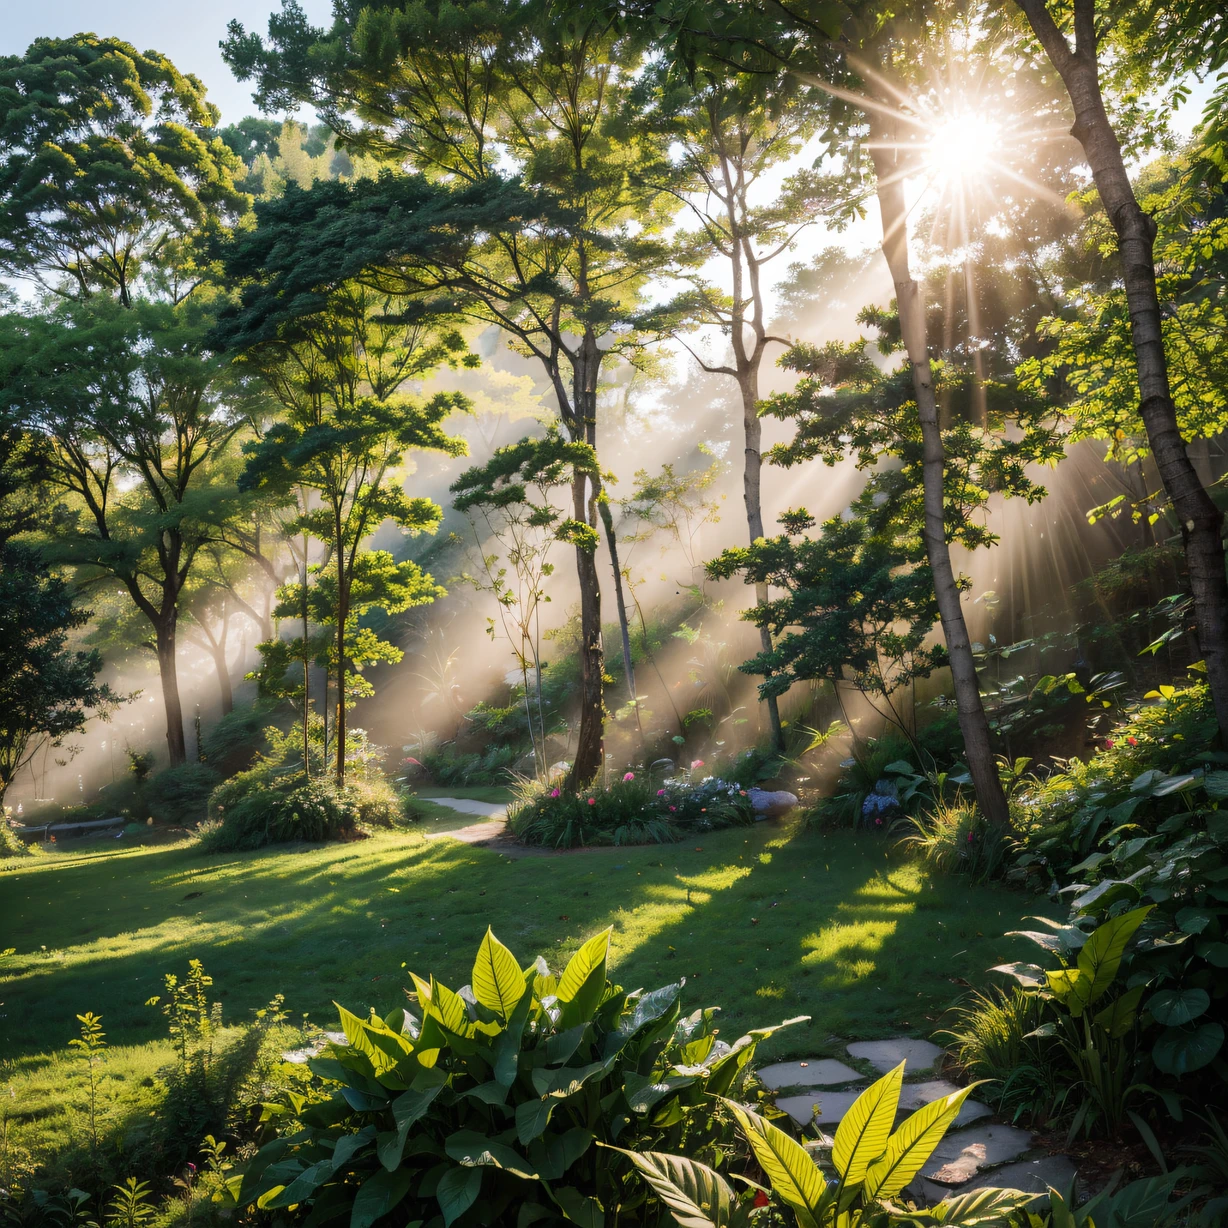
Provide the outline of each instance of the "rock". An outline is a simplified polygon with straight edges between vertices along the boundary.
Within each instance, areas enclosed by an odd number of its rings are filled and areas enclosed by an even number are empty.
[[[1076,1175],[1076,1168],[1070,1157],[1061,1154],[1043,1157],[1039,1159],[1019,1161],[981,1173],[972,1181],[960,1187],[957,1193],[964,1193],[987,1187],[1010,1188],[1045,1196],[1050,1185],[1062,1192],[1068,1188]],[[1032,1203],[1033,1208],[1041,1204]]]
[[[806,1127],[816,1121],[821,1125],[836,1126],[864,1088],[848,1091],[814,1093],[781,1098],[777,1099],[777,1106],[786,1112],[801,1126]],[[818,1105],[817,1118],[814,1111]]]
[[[926,1082],[911,1084],[906,1084],[902,1087],[899,1105],[901,1112],[911,1112],[941,1097],[947,1096],[960,1090],[956,1085],[946,1080],[935,1080]],[[978,1119],[992,1115],[992,1109],[978,1101],[966,1100],[961,1108],[951,1128],[958,1129]]]
[[[798,804],[798,796],[786,791],[769,791],[753,788],[747,791],[757,820],[780,817],[786,814]]]
[[[812,1059],[808,1061],[799,1061],[773,1064],[758,1071],[758,1076],[765,1085],[773,1090],[788,1087],[837,1086],[861,1080],[862,1076],[843,1062],[832,1059]]]
[[[897,1038],[883,1041],[856,1042],[847,1046],[847,1052],[855,1058],[867,1061],[881,1072],[887,1073],[902,1061],[906,1061],[905,1073],[915,1073],[932,1068],[943,1052],[940,1047],[927,1041],[913,1038]]]
[[[1033,1144],[1030,1131],[994,1122],[963,1130],[958,1129],[943,1138],[921,1170],[921,1177],[943,1186],[960,1186],[975,1177],[979,1171],[1018,1159]]]

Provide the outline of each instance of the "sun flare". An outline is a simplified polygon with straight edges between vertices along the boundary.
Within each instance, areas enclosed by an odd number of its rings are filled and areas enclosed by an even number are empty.
[[[943,119],[931,134],[926,146],[926,163],[935,176],[954,182],[964,182],[984,176],[1000,149],[1003,135],[1001,125],[988,117],[970,112],[962,112]]]

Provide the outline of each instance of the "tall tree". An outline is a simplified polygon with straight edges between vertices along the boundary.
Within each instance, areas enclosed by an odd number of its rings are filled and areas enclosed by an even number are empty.
[[[578,8],[562,13],[540,0],[495,7],[480,2],[404,7],[386,0],[358,11],[339,8],[331,31],[313,29],[290,0],[270,22],[268,44],[234,24],[224,52],[238,75],[258,79],[257,100],[268,108],[309,101],[349,149],[413,167],[456,194],[439,197],[435,225],[448,221],[453,242],[423,245],[430,219],[423,200],[415,218],[397,205],[382,233],[360,238],[356,223],[349,227],[348,254],[378,274],[375,284],[411,293],[451,292],[470,318],[500,327],[520,353],[535,359],[556,400],[561,423],[571,441],[598,447],[598,398],[603,365],[619,355],[634,359],[642,339],[626,325],[641,288],[664,255],[655,239],[673,204],[650,186],[647,171],[666,156],[659,132],[628,121],[622,104],[641,62],[642,38],[616,29],[605,15]],[[601,766],[603,723],[600,581],[594,551],[577,544],[575,562],[581,597],[581,715],[573,778],[589,780]],[[578,473],[571,494],[571,518],[605,534],[613,559],[617,550],[599,475]],[[356,186],[354,203],[390,196],[395,186],[387,181]],[[482,216],[472,210],[478,199],[498,202]],[[622,580],[615,563],[616,595]]]
[[[275,498],[295,488],[310,492],[313,500],[288,528],[319,540],[327,552],[310,594],[314,623],[333,626],[332,668],[336,678],[335,779],[345,783],[347,710],[363,687],[355,669],[388,655],[358,620],[375,605],[392,614],[432,601],[444,591],[412,561],[395,562],[389,553],[366,548],[371,536],[389,520],[408,534],[436,531],[443,513],[431,499],[406,494],[404,463],[409,451],[428,450],[463,456],[466,444],[444,432],[444,420],[467,404],[459,394],[437,394],[425,402],[408,394],[404,386],[465,349],[458,333],[412,305],[352,282],[334,290],[317,310],[279,321],[242,312],[222,321],[217,333],[239,353],[241,363],[258,373],[283,411],[256,442],[245,445],[249,460],[239,486],[245,489],[267,489]],[[242,248],[232,254],[231,273],[258,279],[265,272],[255,248]],[[282,613],[298,610],[309,599],[289,586],[283,590]]]
[[[683,77],[664,63],[652,75],[656,108],[672,139],[684,173],[681,185],[665,185],[683,192],[684,217],[697,224],[698,230],[678,241],[693,267],[676,270],[691,284],[691,291],[665,308],[679,315],[685,328],[714,324],[729,344],[728,358],[708,358],[686,346],[705,371],[730,376],[736,383],[741,406],[744,442],[743,497],[750,544],[765,536],[761,492],[762,428],[759,414],[761,365],[771,343],[788,346],[788,338],[771,336],[768,327],[767,266],[790,250],[804,227],[835,213],[832,185],[813,168],[798,168],[777,191],[767,195],[766,177],[792,160],[815,131],[823,115],[807,89],[785,75],[732,78],[709,71]],[[783,737],[775,688],[764,694],[773,746],[783,750]],[[766,624],[759,626],[763,654],[772,652],[771,632]],[[727,289],[708,280],[709,264],[714,260]],[[761,605],[769,599],[766,585],[758,583],[755,600]],[[686,344],[684,330],[673,331]]]
[[[1101,50],[1111,27],[1133,7],[1103,2],[1098,15],[1096,0],[1063,0],[1051,6],[1046,0],[1016,0],[1049,61],[1061,76],[1075,116],[1071,132],[1083,147],[1098,193],[1116,237],[1130,320],[1130,333],[1137,369],[1139,412],[1160,478],[1179,522],[1193,600],[1199,642],[1222,741],[1228,744],[1228,581],[1223,540],[1223,515],[1200,480],[1183,437],[1171,385],[1155,262],[1156,220],[1141,206],[1127,169],[1120,138],[1110,119],[1102,86]],[[1219,46],[1220,64],[1228,41],[1228,12],[1213,4],[1176,5],[1155,2],[1143,6],[1159,30],[1153,38],[1145,22],[1127,21],[1124,32],[1139,36],[1134,46],[1125,40],[1124,51],[1145,57],[1159,46],[1171,53],[1182,46],[1187,57],[1200,46]]]

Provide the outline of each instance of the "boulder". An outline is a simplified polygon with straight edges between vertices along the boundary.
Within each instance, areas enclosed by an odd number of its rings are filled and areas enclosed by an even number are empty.
[[[757,821],[780,817],[788,813],[798,804],[798,797],[787,791],[769,791],[753,788],[747,791]]]

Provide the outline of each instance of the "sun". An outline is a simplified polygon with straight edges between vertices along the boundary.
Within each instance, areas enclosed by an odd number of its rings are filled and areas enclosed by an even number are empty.
[[[1003,135],[1001,125],[985,115],[968,110],[942,118],[930,134],[925,146],[924,158],[928,171],[936,178],[953,185],[965,184],[988,174],[1001,148]]]

